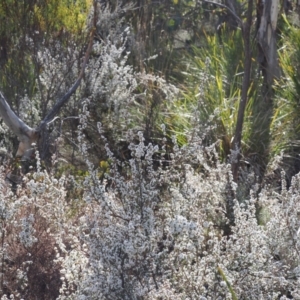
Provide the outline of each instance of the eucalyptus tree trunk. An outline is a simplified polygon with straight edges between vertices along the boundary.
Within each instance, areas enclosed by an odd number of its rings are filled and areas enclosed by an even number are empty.
[[[276,34],[277,23],[279,12],[279,0],[259,0],[257,3],[257,59],[259,66],[261,75],[263,76],[263,83],[260,91],[260,95],[253,106],[254,111],[252,113],[253,117],[252,132],[251,140],[256,153],[254,157],[250,159],[258,167],[256,168],[260,179],[262,179],[267,165],[269,161],[270,144],[271,138],[270,129],[272,120],[273,112],[274,95],[273,86],[274,79],[280,77],[280,71],[278,61]],[[250,152],[254,153],[255,152],[250,149]]]
[[[276,42],[276,37],[275,32],[276,32],[278,16],[279,12],[279,0],[258,0],[257,5],[257,26],[258,30],[257,34],[258,50],[258,62],[260,65],[262,73],[264,77],[264,82],[267,88],[271,89],[273,83],[273,79],[280,76],[278,61]]]

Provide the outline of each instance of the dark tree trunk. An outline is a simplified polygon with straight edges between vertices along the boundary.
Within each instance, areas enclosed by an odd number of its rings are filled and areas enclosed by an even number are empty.
[[[244,56],[245,54],[244,63],[244,74],[242,86],[242,91],[240,103],[238,112],[236,128],[234,138],[231,145],[232,152],[231,156],[233,177],[236,182],[238,178],[238,174],[239,164],[241,156],[240,151],[241,153],[241,144],[242,134],[244,119],[245,109],[247,104],[247,100],[248,92],[250,84],[251,64],[251,39],[250,41],[251,33],[252,18],[253,4],[253,0],[248,1],[247,19],[245,24],[242,24],[242,30],[244,45]]]

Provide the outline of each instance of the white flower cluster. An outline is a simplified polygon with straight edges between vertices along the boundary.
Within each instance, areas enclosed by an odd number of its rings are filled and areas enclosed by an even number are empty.
[[[33,246],[33,244],[37,242],[37,238],[35,237],[35,233],[36,231],[33,226],[35,219],[32,213],[28,217],[22,218],[21,219],[21,225],[20,225],[22,229],[21,230],[19,233],[19,237],[20,241],[25,247],[29,247],[29,248]]]
[[[159,149],[150,144],[146,146],[143,136],[139,134],[139,142],[130,144],[132,159],[126,164],[118,162],[110,152],[111,166],[105,182],[99,181],[96,169],[86,177],[84,198],[86,202],[82,218],[76,220],[77,229],[72,232],[73,238],[71,249],[60,258],[63,268],[63,286],[60,299],[231,299],[234,294],[237,298],[258,299],[284,299],[291,294],[297,299],[300,288],[298,280],[299,273],[298,236],[299,231],[298,204],[300,177],[295,177],[289,190],[283,188],[279,195],[267,190],[262,190],[258,198],[253,194],[241,204],[234,200],[235,186],[232,181],[229,166],[214,160],[215,154],[213,148],[196,147],[175,150],[173,159],[166,168],[154,169],[153,158]],[[232,197],[234,220],[228,233],[225,229],[229,222],[227,201]],[[260,226],[257,215],[258,205],[264,210],[266,222]],[[198,162],[198,169],[193,167]]]
[[[65,182],[63,176],[59,181],[46,172],[39,171],[24,179],[23,184],[14,194],[5,178],[4,168],[1,168],[0,177],[0,222],[1,248],[0,252],[1,258],[0,278],[1,286],[1,299],[26,299],[26,294],[29,298],[33,295],[39,297],[41,292],[41,288],[46,280],[48,287],[42,292],[48,294],[52,293],[53,284],[51,284],[51,280],[59,276],[59,262],[55,262],[55,245],[61,245],[67,226],[66,219],[67,215],[65,199],[66,193],[64,189]]]

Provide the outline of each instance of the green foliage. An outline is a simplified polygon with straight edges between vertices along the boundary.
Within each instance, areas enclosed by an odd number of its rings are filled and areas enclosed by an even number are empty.
[[[54,33],[54,31],[63,28],[67,31],[75,33],[81,32],[86,24],[87,17],[92,3],[92,0],[81,0],[77,1],[63,0],[26,1],[8,0],[4,0],[0,2],[0,18],[5,21],[4,26],[1,25],[0,34],[8,34],[7,30],[18,34],[20,31],[35,30],[41,30],[41,33]]]
[[[286,25],[281,37],[282,46],[279,53],[280,64],[283,76],[278,80],[277,80],[274,88],[276,97],[275,100],[275,106],[271,129],[272,141],[272,151],[273,155],[279,154],[282,150],[288,155],[294,157],[299,153],[300,145],[300,123],[299,114],[300,102],[299,103],[300,94],[300,33],[299,29],[291,26],[286,19]]]
[[[244,69],[243,43],[240,30],[230,32],[226,29],[218,35],[206,36],[206,47],[189,47],[179,52],[187,57],[180,62],[172,61],[177,67],[169,71],[177,85],[183,92],[178,96],[178,90],[158,76],[144,72],[138,73],[127,60],[127,44],[132,32],[122,30],[123,23],[116,23],[113,18],[113,39],[110,31],[96,42],[83,83],[76,96],[81,100],[73,102],[74,110],[64,111],[76,121],[71,134],[60,128],[59,136],[67,135],[81,154],[81,158],[74,158],[78,164],[58,161],[48,172],[42,170],[39,160],[37,170],[28,175],[14,195],[6,182],[7,170],[0,168],[0,223],[2,270],[4,280],[0,281],[0,298],[3,294],[45,298],[45,288],[51,300],[54,295],[60,299],[198,299],[202,297],[226,299],[277,299],[285,295],[299,296],[299,247],[298,243],[300,202],[299,197],[300,176],[295,176],[289,190],[281,179],[281,190],[275,194],[272,187],[258,188],[253,174],[248,172],[237,185],[233,180],[230,165],[219,161],[213,142],[219,140],[221,157],[225,160],[230,152],[230,143],[234,134]],[[283,149],[290,154],[300,148],[299,94],[300,90],[300,33],[294,29],[283,33],[283,47],[279,55],[284,76],[276,87],[276,106],[271,125],[274,155]],[[40,32],[47,31],[45,50],[56,52],[55,44],[63,44],[62,52],[74,41],[79,48],[84,45],[77,36],[84,26],[85,2],[48,1],[49,7],[30,6],[35,17],[31,25]],[[15,32],[10,42],[17,41],[18,46],[10,50],[8,58],[2,60],[6,74],[0,85],[8,87],[16,80],[21,91],[26,85],[28,94],[36,94],[38,88],[36,82],[45,67],[34,63],[34,49],[40,49],[41,36],[32,36],[26,27],[24,31],[36,47],[30,48],[26,41],[22,43],[21,31]],[[268,103],[263,102],[261,81],[256,74],[254,64],[246,111],[243,136],[243,155],[250,151],[263,153],[262,149],[266,142],[260,139],[268,134],[268,116],[264,116]],[[146,4],[138,13],[150,11],[148,15],[139,14],[142,26],[136,29],[138,33],[145,33],[146,40],[155,34],[146,24],[155,14]],[[165,28],[172,32],[185,22],[166,10],[161,12]],[[171,66],[164,55],[172,52],[172,38],[165,42],[160,40],[163,54],[156,66]],[[68,86],[74,76],[67,77],[64,69],[53,60],[54,77],[62,78],[62,85]],[[56,142],[67,159],[75,156],[62,138]],[[169,0],[176,10],[193,5],[193,1]],[[155,51],[155,43],[160,38],[151,40],[152,46],[139,54],[147,56]],[[170,139],[175,135],[177,140],[172,148],[164,138],[165,132]],[[67,50],[59,58],[76,60],[77,55],[67,56]],[[192,144],[195,135],[204,141]],[[179,81],[174,71],[186,80]],[[53,84],[52,77],[46,77],[47,82]],[[60,11],[49,3],[58,4]],[[77,120],[78,108],[82,112]]]
[[[226,157],[230,152],[230,142],[234,134],[236,120],[241,91],[243,75],[243,44],[240,31],[228,32],[224,30],[221,41],[218,35],[206,36],[206,46],[201,48],[194,47],[192,54],[189,54],[186,60],[186,70],[183,74],[186,76],[184,98],[184,105],[180,107],[186,109],[185,113],[190,115],[196,111],[197,117],[196,122],[200,123],[202,127],[207,129],[209,125],[212,129],[207,137],[210,142],[220,140],[221,142],[220,149],[223,157]],[[251,105],[254,95],[255,87],[253,82],[249,94],[249,99],[247,107],[246,115],[250,117]],[[246,123],[244,134],[244,138],[245,146],[249,142],[249,138],[251,129],[250,123]],[[178,121],[175,123],[176,131],[182,131],[186,120]],[[190,123],[189,127],[190,133],[196,123]],[[178,118],[177,110],[173,110],[175,111]]]
[[[43,45],[56,42],[58,41],[67,47],[71,40],[77,44],[79,40],[82,42],[86,25],[87,19],[91,4],[91,0],[69,1],[70,0],[59,1],[57,0],[31,1],[4,0],[0,2],[0,21],[2,25],[0,29],[0,42],[1,46],[0,55],[0,86],[8,98],[13,98],[17,95],[22,97],[26,93],[31,98],[36,92],[36,80],[42,70],[42,66],[37,62],[36,55]],[[14,105],[19,106],[17,101]]]
[[[58,0],[49,0],[42,5],[36,3],[34,7],[34,13],[37,19],[41,30],[45,32],[50,26],[52,30],[59,30],[63,29],[69,32],[76,33],[80,33],[85,27],[87,18],[92,2],[91,0],[86,0],[74,1],[66,0],[62,1]]]

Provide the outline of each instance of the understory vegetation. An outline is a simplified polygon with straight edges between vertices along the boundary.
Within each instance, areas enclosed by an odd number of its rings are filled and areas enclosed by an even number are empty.
[[[38,1],[0,0],[0,87],[15,112],[26,123],[34,128],[78,77],[89,39],[93,38],[93,45],[81,84],[60,112],[48,125],[38,143],[33,145],[35,156],[31,161],[14,157],[18,140],[4,123],[0,124],[0,290],[0,299],[90,300],[107,299],[115,300],[260,299],[300,299],[300,173],[299,155],[300,145],[299,82],[300,49],[299,9],[294,2],[283,1],[284,6],[279,12],[275,35],[277,60],[280,72],[270,78],[256,41],[256,9],[251,9],[250,52],[246,51],[245,25],[249,20],[250,1],[232,1],[234,8],[222,2],[173,0],[169,1],[86,1]],[[243,95],[247,97],[242,125],[241,147],[236,147],[238,123]],[[252,62],[249,72],[249,86],[245,84],[247,58]]]

